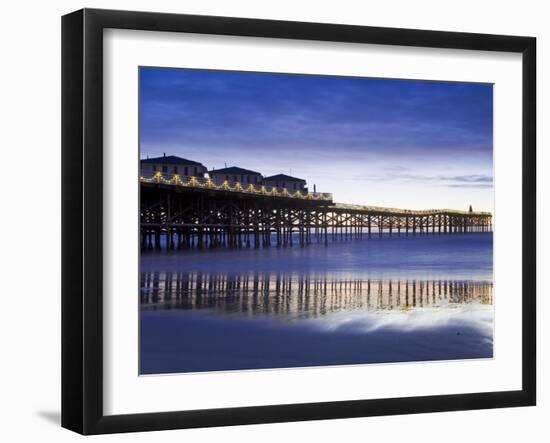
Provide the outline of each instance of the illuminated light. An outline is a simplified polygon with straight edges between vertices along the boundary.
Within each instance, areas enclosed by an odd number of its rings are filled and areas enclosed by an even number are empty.
[[[238,181],[232,188],[226,179],[222,185],[216,185],[210,178],[201,180],[193,176],[187,182],[182,181],[179,174],[174,174],[171,179],[164,178],[161,172],[157,171],[149,178],[142,176],[139,177],[141,182],[146,183],[163,183],[173,185],[204,188],[207,187],[219,190],[227,190],[239,192],[251,192],[257,194],[269,195],[281,197],[316,200],[321,200],[332,201],[332,194],[328,193],[314,193],[308,192],[304,195],[299,190],[291,194],[285,187],[282,192],[278,192],[276,188],[272,188],[268,191],[265,185],[261,185],[257,189],[252,183],[245,189]],[[392,214],[419,216],[442,215],[446,216],[455,215],[468,215],[492,217],[491,212],[479,211],[472,212],[453,209],[436,209],[416,210],[392,208],[362,205],[344,204],[336,204],[336,208],[376,212],[382,212]]]
[[[175,174],[169,179],[165,178],[161,172],[157,171],[150,177],[139,176],[140,181],[146,183],[163,183],[173,185],[196,187],[202,188],[207,187],[215,189],[222,189],[239,192],[249,192],[257,194],[271,195],[281,197],[315,200],[332,200],[332,194],[328,193],[313,193],[309,192],[302,194],[299,190],[293,193],[289,193],[286,187],[280,193],[276,188],[272,188],[268,191],[265,185],[260,185],[257,189],[253,184],[249,184],[245,189],[239,181],[233,186],[229,185],[228,181],[224,181],[222,185],[216,185],[210,178],[201,180],[193,176],[187,181],[182,181],[180,174]],[[479,211],[472,212],[453,209],[433,209],[417,210],[381,207],[364,205],[342,204],[338,204],[338,207],[344,209],[353,209],[367,211],[381,211],[381,212],[415,216],[424,215],[471,215],[492,217],[491,212]]]

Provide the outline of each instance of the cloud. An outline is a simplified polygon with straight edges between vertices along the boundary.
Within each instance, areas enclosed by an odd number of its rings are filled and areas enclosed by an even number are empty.
[[[492,176],[479,174],[472,174],[470,175],[463,175],[448,177],[447,179],[451,181],[466,183],[488,183],[492,184],[493,180]]]
[[[384,174],[361,174],[354,177],[357,179],[376,181],[403,182],[426,182],[445,187],[458,188],[491,188],[493,185],[493,176],[486,174],[445,175],[441,174],[437,175],[419,174],[411,173],[406,167],[400,168],[397,167],[393,168],[388,168]]]
[[[493,187],[493,177],[488,175],[478,174],[473,174],[469,175],[462,175],[450,177],[446,179],[447,183],[445,183],[445,187],[456,188],[467,188],[484,189]]]
[[[164,69],[140,70],[140,124],[142,144],[186,143],[201,146],[253,148],[295,146],[312,153],[319,149],[358,151],[368,150],[383,155],[392,152],[492,152],[492,87],[484,85],[356,78]]]
[[[466,188],[485,189],[489,189],[493,187],[493,185],[491,184],[480,183],[478,184],[470,184],[466,183],[462,184],[458,184],[450,183],[452,184],[447,184],[444,186],[451,188]]]

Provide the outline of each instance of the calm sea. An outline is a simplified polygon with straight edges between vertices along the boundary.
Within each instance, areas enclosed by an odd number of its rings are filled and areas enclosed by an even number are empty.
[[[282,248],[196,250],[142,253],[141,261],[140,369],[143,374],[294,367],[479,358],[491,358],[493,353],[492,233],[470,233],[466,234],[389,237],[333,241],[329,245],[315,244]]]

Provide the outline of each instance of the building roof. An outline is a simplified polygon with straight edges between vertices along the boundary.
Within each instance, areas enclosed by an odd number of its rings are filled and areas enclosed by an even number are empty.
[[[278,174],[269,177],[265,177],[263,181],[280,181],[299,182],[306,182],[306,180],[295,177],[283,174]]]
[[[254,171],[234,166],[230,167],[208,171],[209,173],[220,174],[225,174],[230,175],[228,174],[247,175],[260,175],[261,177],[261,173]]]
[[[185,165],[198,166],[204,166],[199,162],[194,161],[183,158],[176,156],[170,155],[168,156],[157,157],[153,158],[141,159],[141,163],[151,164],[155,163],[164,164]]]

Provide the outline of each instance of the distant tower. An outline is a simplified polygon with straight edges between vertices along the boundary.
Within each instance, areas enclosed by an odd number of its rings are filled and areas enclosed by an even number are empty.
[[[316,184],[314,184],[314,193],[318,192],[316,190]]]
[[[471,204],[469,207],[469,212],[473,212],[473,209]]]

